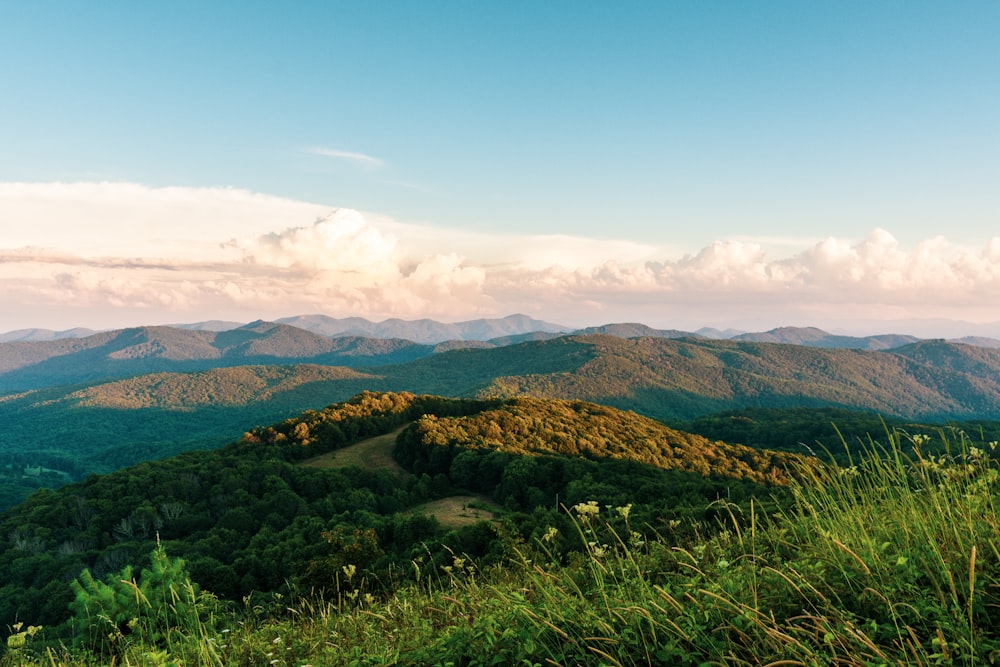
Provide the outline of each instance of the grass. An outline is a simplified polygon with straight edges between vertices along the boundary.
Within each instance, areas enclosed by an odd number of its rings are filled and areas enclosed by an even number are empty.
[[[309,467],[326,468],[335,468],[353,466],[371,470],[378,470],[387,469],[402,475],[408,473],[391,457],[396,438],[405,426],[392,432],[363,440],[346,447],[304,461],[301,465]]]
[[[408,510],[407,514],[434,516],[441,525],[447,528],[455,529],[475,524],[481,521],[496,521],[502,509],[486,496],[478,495],[463,495],[444,498],[425,503]]]
[[[135,636],[116,664],[309,665],[727,665],[811,666],[842,665],[985,665],[1000,662],[1000,521],[997,514],[998,474],[995,460],[966,441],[940,442],[932,453],[923,437],[892,433],[883,448],[873,443],[866,457],[851,467],[800,471],[794,505],[772,517],[722,504],[725,521],[712,536],[680,545],[668,533],[647,541],[629,526],[629,508],[604,508],[588,502],[568,509],[575,521],[570,535],[551,529],[537,543],[511,542],[514,559],[486,572],[460,555],[436,571],[414,560],[415,582],[383,598],[347,594],[332,602],[299,598],[266,610],[250,606],[232,613],[209,638],[202,632],[174,638],[168,656]],[[97,665],[104,656],[32,649],[36,637],[27,637],[0,660],[0,665]]]

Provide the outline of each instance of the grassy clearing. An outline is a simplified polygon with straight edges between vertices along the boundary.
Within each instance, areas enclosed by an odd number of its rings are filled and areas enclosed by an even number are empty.
[[[310,467],[323,468],[336,468],[352,466],[373,470],[383,470],[387,469],[402,475],[408,473],[391,457],[396,438],[405,427],[403,426],[393,432],[363,440],[347,447],[306,460],[301,465]]]
[[[455,529],[474,524],[480,521],[495,521],[502,509],[486,496],[478,495],[464,495],[444,498],[425,503],[408,510],[406,514],[426,515],[435,517],[442,526]]]

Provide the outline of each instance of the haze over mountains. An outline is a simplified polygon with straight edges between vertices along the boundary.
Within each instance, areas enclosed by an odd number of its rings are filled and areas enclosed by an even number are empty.
[[[311,314],[276,319],[275,323],[290,325],[326,337],[353,336],[384,339],[401,339],[423,344],[437,344],[452,341],[491,341],[502,338],[505,345],[519,336],[543,334],[551,335],[601,333],[627,338],[643,336],[668,338],[699,337],[794,344],[821,347],[840,347],[860,349],[889,349],[917,341],[924,338],[904,333],[894,333],[863,336],[830,333],[815,327],[780,327],[762,332],[749,332],[732,329],[721,330],[705,326],[695,331],[659,329],[640,323],[610,323],[581,329],[539,320],[520,314],[499,318],[486,318],[450,323],[427,319],[408,320],[393,318],[378,322],[359,317],[336,318],[320,314]],[[23,329],[0,333],[0,343],[15,342],[40,342],[91,336],[99,332],[92,329],[79,327],[60,331],[38,328]],[[166,325],[172,328],[217,333],[246,327],[255,324],[218,320]],[[1000,347],[1000,339],[978,334],[953,338],[949,340],[987,347]]]
[[[229,329],[228,323],[209,322],[190,325],[142,327],[44,339],[43,334],[19,332],[15,339],[0,343],[0,392],[7,393],[63,385],[97,382],[151,373],[196,371],[236,366],[308,363],[353,368],[370,368],[403,364],[460,349],[491,349],[515,346],[530,359],[539,357],[532,350],[553,350],[559,347],[538,344],[562,336],[632,339],[701,341],[699,349],[720,357],[712,366],[732,366],[730,350],[761,343],[778,345],[785,357],[806,354],[796,348],[895,352],[894,358],[905,356],[908,349],[925,349],[917,337],[896,334],[860,337],[836,335],[814,328],[784,327],[761,333],[741,333],[720,339],[715,331],[693,332],[654,329],[637,323],[610,324],[567,333],[564,327],[520,315],[491,320],[484,319],[448,324],[431,320],[370,322],[361,318],[338,319],[317,315],[288,318],[286,323],[255,322]],[[1000,350],[1000,340],[969,338],[949,345],[949,349],[974,347],[959,354],[964,357],[986,354],[986,350]],[[497,362],[488,369],[498,377],[513,374],[501,359],[509,355],[494,353]],[[521,369],[523,375],[543,374],[548,361],[539,358],[540,367]],[[838,365],[861,363],[842,354],[835,356]],[[808,363],[804,360],[777,362],[782,369],[794,363]],[[652,369],[658,362],[636,360]],[[425,390],[439,393],[439,387],[429,387]],[[780,377],[784,370],[769,374]]]

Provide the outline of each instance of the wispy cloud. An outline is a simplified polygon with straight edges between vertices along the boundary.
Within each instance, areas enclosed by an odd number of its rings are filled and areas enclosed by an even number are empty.
[[[383,160],[363,153],[322,147],[309,147],[306,152],[316,155],[351,161],[369,169],[375,169],[383,167],[385,163]]]

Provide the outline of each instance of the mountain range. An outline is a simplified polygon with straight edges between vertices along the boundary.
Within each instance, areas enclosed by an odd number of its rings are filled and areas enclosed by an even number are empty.
[[[190,371],[244,365],[310,363],[356,368],[404,363],[455,349],[487,349],[542,341],[566,335],[607,335],[622,339],[640,338],[763,342],[817,348],[889,351],[921,342],[917,337],[893,334],[862,337],[835,335],[816,328],[783,327],[760,333],[741,333],[720,339],[712,329],[704,333],[655,329],[639,323],[610,324],[566,333],[563,327],[521,316],[446,324],[429,320],[389,320],[376,324],[360,318],[335,319],[320,315],[287,318],[286,322],[259,321],[231,328],[224,322],[206,322],[188,325],[139,327],[93,333],[80,329],[45,334],[44,330],[20,330],[0,338],[0,394],[59,385],[92,382],[147,373]],[[968,336],[958,342],[982,348],[1000,349],[1000,340]]]
[[[375,322],[359,317],[335,318],[319,314],[279,318],[276,323],[294,326],[322,336],[333,337],[350,336],[385,339],[400,339],[422,344],[434,345],[447,342],[465,341],[492,342],[499,344],[522,341],[526,335],[549,336],[568,334],[604,333],[621,337],[655,337],[672,338],[697,337],[785,343],[821,347],[841,347],[873,350],[888,349],[920,340],[917,336],[902,334],[885,334],[866,336],[834,334],[815,327],[780,327],[762,332],[748,332],[732,329],[722,330],[706,327],[693,331],[670,329],[657,329],[641,323],[611,323],[582,329],[535,319],[519,313],[502,318],[480,319],[449,323],[429,319],[407,320],[395,318]],[[42,342],[91,336],[99,332],[84,327],[58,331],[39,328],[32,328],[0,333],[0,343],[15,342]],[[232,321],[210,320],[193,323],[182,323],[167,325],[172,328],[206,332],[221,332],[244,328],[251,325]],[[986,347],[1000,347],[1000,339],[979,335],[969,335],[948,340]]]
[[[703,338],[622,338],[605,334],[569,335],[505,345],[435,351],[435,346],[350,337],[330,339],[287,325],[259,323],[246,329],[218,333],[162,328],[138,329],[70,341],[80,349],[30,363],[26,354],[17,366],[7,354],[2,357],[8,370],[0,375],[6,393],[0,394],[0,457],[67,472],[75,478],[191,449],[219,446],[251,427],[344,400],[362,391],[402,391],[459,398],[508,398],[523,396],[588,401],[630,411],[668,423],[744,408],[841,408],[922,421],[1000,420],[1000,349],[930,340],[878,351]],[[65,340],[46,345],[70,345]]]

